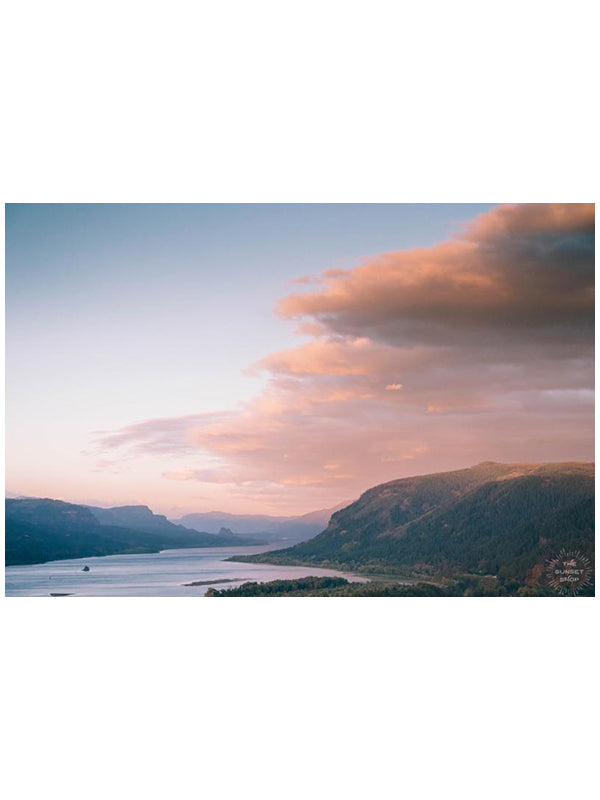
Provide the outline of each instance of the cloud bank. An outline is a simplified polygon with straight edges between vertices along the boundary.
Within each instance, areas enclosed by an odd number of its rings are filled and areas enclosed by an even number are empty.
[[[504,205],[478,217],[455,238],[432,247],[381,254],[347,270],[336,269],[297,280],[298,286],[314,285],[313,290],[290,293],[275,309],[283,318],[297,321],[299,333],[311,339],[298,347],[269,354],[252,368],[270,377],[265,392],[236,411],[145,421],[103,437],[104,450],[120,448],[171,455],[183,462],[163,473],[166,480],[231,484],[232,490],[259,501],[311,508],[339,501],[380,482],[405,475],[463,466],[483,460],[556,460],[593,459],[594,204]]]

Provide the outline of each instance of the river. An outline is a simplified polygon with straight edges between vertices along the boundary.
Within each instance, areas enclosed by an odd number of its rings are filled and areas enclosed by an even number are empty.
[[[7,567],[5,571],[5,596],[26,596],[47,597],[51,595],[134,597],[196,597],[204,595],[210,586],[217,588],[231,588],[247,581],[265,581],[309,576],[341,576],[353,581],[365,581],[362,577],[334,570],[312,567],[292,567],[230,562],[225,561],[229,556],[264,552],[275,547],[269,546],[202,548],[167,550],[152,554],[118,555],[47,562],[42,564]],[[184,586],[192,581],[208,581],[201,586]],[[89,566],[89,572],[82,571],[85,566]]]

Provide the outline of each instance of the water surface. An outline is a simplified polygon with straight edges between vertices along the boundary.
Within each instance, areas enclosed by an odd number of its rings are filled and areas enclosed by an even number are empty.
[[[314,567],[293,567],[227,562],[229,556],[264,552],[276,546],[261,546],[218,548],[200,548],[167,550],[154,554],[118,555],[47,562],[43,564],[7,567],[5,571],[5,596],[48,596],[52,593],[76,596],[203,596],[212,585],[216,588],[232,588],[248,581],[265,581],[313,576],[341,576],[354,581],[365,581],[362,577],[339,571]],[[209,581],[201,586],[183,586],[193,581]],[[87,564],[89,572],[82,571]]]

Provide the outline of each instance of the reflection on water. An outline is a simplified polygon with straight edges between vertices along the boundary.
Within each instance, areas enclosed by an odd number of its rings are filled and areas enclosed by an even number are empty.
[[[169,550],[154,554],[120,555],[58,561],[41,564],[9,567],[5,570],[5,596],[48,596],[52,593],[79,596],[202,596],[211,585],[219,586],[219,581],[227,581],[220,588],[231,588],[247,581],[262,581],[309,576],[342,576],[352,580],[363,581],[361,577],[338,571],[311,567],[292,567],[237,563],[224,561],[231,555],[257,553],[273,549],[273,545],[231,548],[201,548]],[[208,581],[198,586],[182,586],[193,581]],[[82,571],[87,564],[89,572]]]

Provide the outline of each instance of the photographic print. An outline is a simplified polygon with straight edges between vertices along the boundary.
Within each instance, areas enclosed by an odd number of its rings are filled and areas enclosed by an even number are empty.
[[[6,595],[48,597],[171,596],[197,598],[248,597],[569,597],[594,595],[594,204],[11,204],[6,211],[7,414]]]

